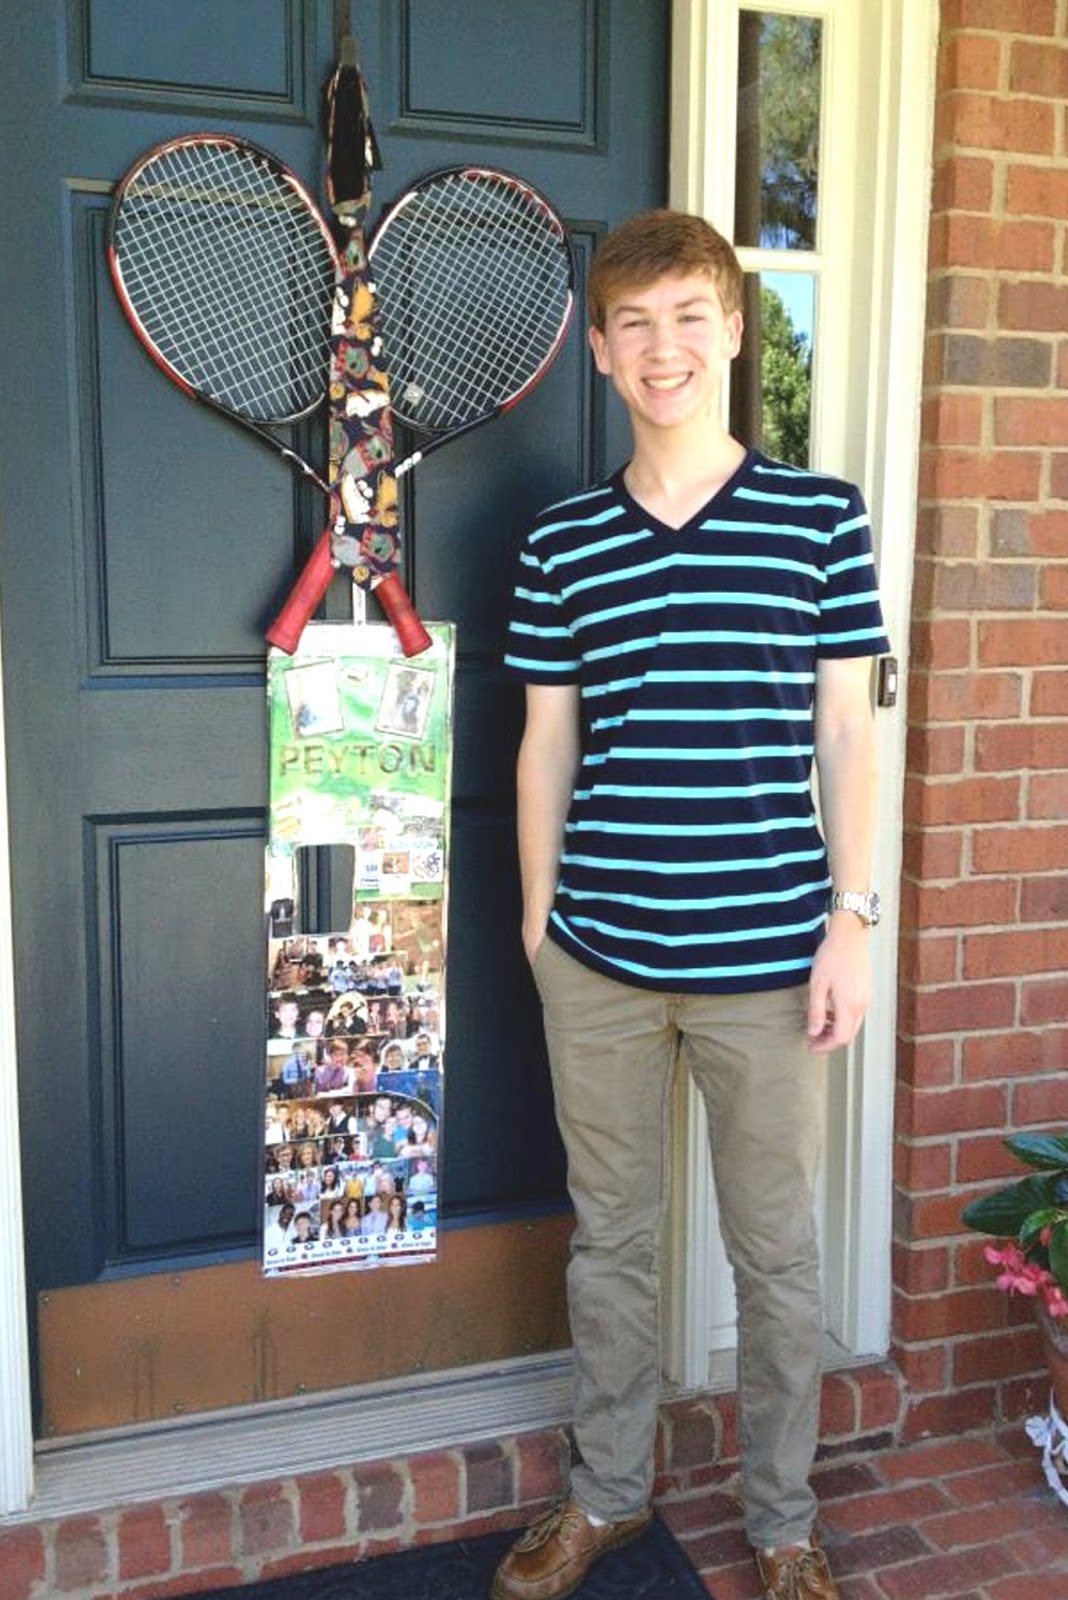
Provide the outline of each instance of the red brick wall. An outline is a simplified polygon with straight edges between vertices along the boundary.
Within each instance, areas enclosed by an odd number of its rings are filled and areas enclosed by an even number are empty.
[[[897,1103],[894,1352],[912,1391],[907,1433],[947,1431],[1018,1413],[1033,1403],[1041,1360],[1029,1312],[995,1290],[977,1238],[959,1227],[961,1205],[994,1179],[1020,1171],[1001,1143],[1009,1129],[1068,1124],[1068,405],[1068,9],[1056,0],[942,0],[905,813]]]

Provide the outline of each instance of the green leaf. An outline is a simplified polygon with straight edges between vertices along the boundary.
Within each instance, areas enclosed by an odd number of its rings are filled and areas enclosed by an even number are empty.
[[[1050,1269],[1061,1288],[1068,1290],[1068,1218],[1064,1218],[1053,1226],[1049,1250],[1050,1260]]]
[[[1025,1248],[1037,1241],[1039,1235],[1047,1226],[1051,1226],[1062,1220],[1068,1222],[1068,1214],[1060,1207],[1044,1207],[1032,1213],[1021,1226],[1019,1230],[1019,1244]]]
[[[1033,1175],[1021,1180],[1017,1183],[971,1202],[962,1213],[962,1221],[970,1228],[1001,1238],[1018,1238],[1021,1230],[1034,1212],[1054,1206],[1053,1177]]]
[[[1004,1140],[1007,1148],[1020,1159],[1032,1167],[1042,1169],[1068,1170],[1068,1136],[1045,1133],[1022,1133]]]

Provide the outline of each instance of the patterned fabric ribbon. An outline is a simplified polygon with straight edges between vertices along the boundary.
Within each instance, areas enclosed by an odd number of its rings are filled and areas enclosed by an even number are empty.
[[[351,568],[354,580],[364,588],[396,569],[399,554],[398,517],[388,379],[381,361],[382,349],[378,310],[369,278],[364,229],[371,200],[371,172],[381,166],[369,113],[366,89],[358,67],[355,40],[348,36],[341,41],[339,64],[327,86],[327,195],[331,208],[347,235],[335,296],[330,345],[329,397],[330,401],[329,471],[333,557],[340,564]]]

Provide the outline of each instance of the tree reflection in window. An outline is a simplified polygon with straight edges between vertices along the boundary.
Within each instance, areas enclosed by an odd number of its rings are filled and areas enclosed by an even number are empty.
[[[815,249],[816,243],[819,155],[822,25],[819,18],[743,10],[740,14],[735,242],[740,245],[772,249]]]
[[[733,435],[760,448],[774,458],[802,468],[810,464],[811,382],[815,281],[810,275],[790,275],[790,305],[779,290],[786,287],[786,274],[746,275],[744,289],[745,329],[741,352],[735,363],[730,392],[730,424]]]

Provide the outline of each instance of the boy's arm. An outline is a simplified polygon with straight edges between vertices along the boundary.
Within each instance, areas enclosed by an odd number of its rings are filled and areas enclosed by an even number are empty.
[[[870,886],[877,786],[876,741],[870,697],[871,658],[821,659],[818,669],[815,726],[815,760],[819,778],[820,804],[834,890],[867,891]],[[871,997],[870,931],[852,911],[838,911],[829,916],[826,937],[816,953],[810,983],[808,1029],[810,1049],[824,1054],[851,1042],[861,1024]]]
[[[522,944],[531,962],[544,936],[553,901],[563,845],[565,825],[581,754],[578,685],[526,685],[526,722],[517,764],[517,809],[519,856],[523,903]]]

